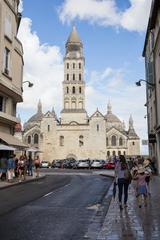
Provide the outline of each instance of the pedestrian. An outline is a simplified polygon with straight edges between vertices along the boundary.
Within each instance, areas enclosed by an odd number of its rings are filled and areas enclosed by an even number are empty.
[[[40,167],[40,161],[39,156],[36,156],[34,160],[35,168],[36,173],[36,177],[39,177]]]
[[[25,168],[26,164],[26,161],[25,156],[21,155],[23,156],[20,156],[18,163],[18,170],[19,182],[20,182],[25,180],[26,172],[25,174],[26,168],[25,170],[26,166]]]
[[[119,163],[118,161],[115,167],[115,177],[117,177],[118,181],[117,180],[118,186],[118,193],[119,205],[121,211],[123,209],[122,202],[122,197],[124,197],[123,201],[124,203],[124,207],[127,207],[128,193],[128,189],[131,179],[131,175],[124,155],[120,155],[119,158]],[[122,196],[123,194],[124,192],[124,196]]]
[[[151,173],[145,173],[145,169],[144,167],[140,167],[138,170],[136,177],[135,175],[134,178],[135,179],[137,180],[137,189],[138,205],[140,209],[142,206],[142,198],[143,196],[144,206],[147,206],[147,188],[146,177],[151,175],[149,174]]]
[[[28,174],[29,176],[33,176],[33,172],[32,169],[33,165],[33,161],[31,155],[29,155],[27,163]]]
[[[7,162],[7,176],[8,182],[12,182],[14,176],[15,166],[14,156],[15,155],[11,154]]]
[[[2,156],[0,159],[0,178],[2,181],[6,180],[7,174],[6,176],[7,170],[7,158]]]
[[[148,159],[144,160],[143,166],[145,169],[145,173],[150,173],[148,174],[150,175],[146,176],[145,180],[147,185],[147,191],[148,195],[152,195],[151,194],[150,184],[152,176],[152,171],[150,161],[151,160]]]

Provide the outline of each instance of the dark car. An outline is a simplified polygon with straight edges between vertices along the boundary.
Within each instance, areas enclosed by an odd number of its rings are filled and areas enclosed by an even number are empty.
[[[61,168],[63,163],[62,164],[62,160],[53,160],[52,162],[52,166],[51,164],[52,168]]]

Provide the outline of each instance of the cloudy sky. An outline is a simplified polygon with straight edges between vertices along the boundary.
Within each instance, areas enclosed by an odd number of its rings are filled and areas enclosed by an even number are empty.
[[[147,123],[145,118],[146,112],[144,105],[146,101],[145,96],[145,84],[139,88],[135,86],[135,82],[141,78],[145,79],[144,61],[142,54],[147,24],[150,10],[151,0],[52,0],[38,0],[38,6],[36,0],[21,0],[20,10],[23,16],[19,32],[19,38],[22,42],[24,50],[24,81],[28,80],[34,83],[33,88],[28,88],[26,84],[23,85],[24,89],[23,96],[24,102],[19,104],[17,112],[20,115],[22,123],[28,120],[37,110],[37,105],[40,98],[41,100],[44,114],[48,110],[54,108],[59,118],[62,105],[63,58],[65,53],[65,44],[73,25],[76,25],[78,31],[84,47],[85,63],[86,99],[86,109],[90,115],[98,108],[104,114],[106,114],[108,100],[112,105],[112,111],[116,115],[123,121],[124,119],[127,130],[129,117],[132,113],[135,128],[141,139],[147,139]],[[146,152],[146,148],[142,147],[142,153]]]

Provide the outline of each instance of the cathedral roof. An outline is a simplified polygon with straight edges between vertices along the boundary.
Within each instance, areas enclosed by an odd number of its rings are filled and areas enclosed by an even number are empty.
[[[42,109],[42,105],[40,101],[39,100],[38,106],[37,113],[32,116],[27,122],[28,123],[32,122],[36,122],[41,121],[43,116]]]
[[[105,120],[106,118],[107,122],[120,123],[121,123],[120,119],[115,115],[112,113],[112,107],[110,101],[107,106],[107,114],[105,116]]]
[[[67,45],[69,43],[78,43],[82,44],[82,43],[79,36],[75,26],[73,26],[72,32],[70,34],[67,41]]]

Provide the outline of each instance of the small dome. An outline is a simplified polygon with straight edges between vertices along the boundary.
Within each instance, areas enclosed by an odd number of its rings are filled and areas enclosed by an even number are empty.
[[[111,113],[107,113],[105,116],[105,118],[107,121],[108,122],[117,123],[121,123],[120,119],[118,117]]]
[[[37,122],[41,121],[44,115],[42,112],[42,105],[40,99],[37,106],[37,113],[32,116],[27,122],[26,124],[25,122],[25,125],[32,122]]]
[[[41,121],[43,117],[43,113],[40,113],[38,112],[30,118],[27,122],[29,123],[30,122],[36,122]]]
[[[112,106],[109,100],[107,107],[107,114],[105,116],[105,120],[106,118],[107,122],[116,123],[121,123],[121,122],[117,116],[112,113]]]

